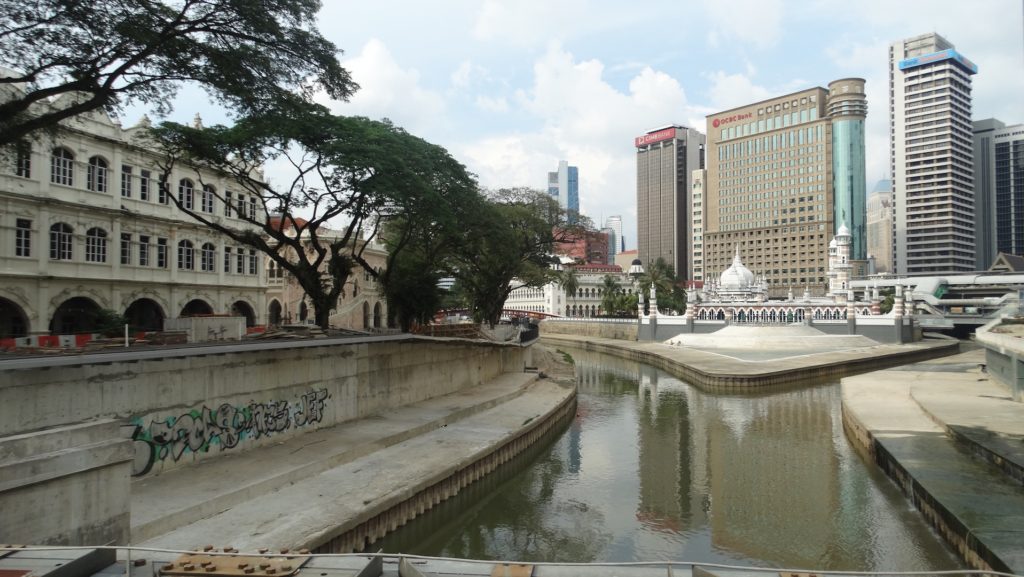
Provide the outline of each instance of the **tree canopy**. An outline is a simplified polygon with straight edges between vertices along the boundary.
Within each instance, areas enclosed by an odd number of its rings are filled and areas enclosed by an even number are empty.
[[[476,196],[476,181],[444,149],[413,136],[389,123],[354,117],[303,115],[293,117],[273,115],[244,118],[232,127],[195,128],[167,122],[152,132],[167,156],[161,167],[161,187],[182,212],[212,229],[264,253],[295,278],[313,304],[317,324],[325,328],[350,273],[358,265],[375,277],[380,273],[363,258],[364,250],[384,225],[392,227],[389,233],[394,242],[389,260],[397,258],[411,233],[404,232],[459,218],[448,209]],[[259,202],[256,211],[239,211],[231,221],[200,210],[196,204],[184,203],[171,176],[176,167],[179,175],[191,166],[207,166],[230,176],[236,192],[243,191]],[[290,180],[282,184],[265,181],[261,166],[274,159],[282,159],[291,167]],[[229,191],[214,190],[213,195],[230,205]]]
[[[494,190],[480,209],[467,217],[464,236],[459,243],[455,258],[455,276],[459,281],[471,305],[475,319],[493,325],[500,320],[502,308],[512,290],[522,287],[540,287],[559,278],[559,273],[550,266],[554,261],[553,252],[557,243],[570,241],[579,237],[581,226],[569,224],[565,211],[560,208],[557,201],[544,192],[526,188]]]
[[[74,115],[101,108],[113,113],[126,105],[139,102],[149,104],[161,113],[167,112],[178,86],[193,81],[239,116],[264,114],[274,109],[283,113],[310,106],[314,94],[321,91],[331,98],[346,99],[358,88],[336,58],[341,52],[314,27],[319,0],[42,0],[35,2],[0,0],[0,146],[14,143],[37,130],[51,128]]]

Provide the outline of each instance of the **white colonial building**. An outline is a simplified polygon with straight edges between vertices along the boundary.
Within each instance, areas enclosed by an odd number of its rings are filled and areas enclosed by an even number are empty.
[[[43,134],[0,156],[0,338],[94,332],[97,312],[105,308],[125,315],[135,330],[160,330],[165,319],[204,314],[233,314],[245,317],[249,326],[263,323],[266,307],[264,261],[253,249],[241,246],[201,225],[178,210],[158,185],[158,153],[144,145],[145,117],[140,125],[125,129],[100,110],[70,119],[54,134]],[[254,215],[263,210],[257,198],[233,192],[228,177],[180,164],[170,176],[168,190],[210,217],[240,228],[252,226],[235,216],[240,212]]]
[[[524,287],[513,289],[503,306],[510,315],[515,311],[526,313],[534,313],[538,316],[593,317],[605,314],[602,308],[604,277],[610,275],[616,280],[622,292],[630,294],[636,291],[631,278],[617,265],[589,264],[566,264],[566,268],[572,267],[576,270],[578,286],[575,294],[569,294],[561,284],[553,282],[540,287]]]

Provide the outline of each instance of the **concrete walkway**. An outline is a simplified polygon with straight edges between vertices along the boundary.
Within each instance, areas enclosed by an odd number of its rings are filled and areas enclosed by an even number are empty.
[[[538,380],[535,373],[506,374],[485,385],[397,409],[387,414],[338,425],[253,451],[209,460],[136,481],[132,485],[132,544],[158,547],[193,548],[209,544],[253,550],[259,547],[296,548],[316,546],[413,495],[421,488],[445,479],[522,432],[524,426],[547,415],[574,395],[574,387],[549,380]]]
[[[632,341],[573,335],[542,333],[541,341],[551,346],[562,345],[607,353],[648,363],[664,369],[691,383],[705,388],[737,390],[792,383],[808,379],[833,378],[955,353],[958,349],[957,341],[946,340],[926,341],[903,344],[882,344],[838,350],[819,351],[807,347],[806,354],[792,353],[762,360],[745,360],[692,347],[670,345],[658,342]]]
[[[869,452],[875,462],[901,486],[922,513],[973,567],[1024,574],[1024,487],[1020,473],[1024,468],[1024,404],[1011,401],[1008,390],[990,380],[982,368],[985,353],[980,350],[842,379],[844,425],[851,440]]]

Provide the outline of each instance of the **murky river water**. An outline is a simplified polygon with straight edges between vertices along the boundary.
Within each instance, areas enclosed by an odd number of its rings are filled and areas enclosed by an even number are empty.
[[[840,417],[840,392],[838,382],[763,395],[727,395],[702,392],[657,369],[613,357],[573,350],[579,384],[578,416],[558,440],[535,449],[375,545],[386,551],[469,558],[570,562],[679,560],[797,568],[845,570],[887,570],[954,569],[964,567],[888,479],[856,453],[843,434]]]

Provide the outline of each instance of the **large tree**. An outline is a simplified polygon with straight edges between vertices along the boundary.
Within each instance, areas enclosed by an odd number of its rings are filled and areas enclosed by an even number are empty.
[[[558,279],[558,272],[550,266],[556,261],[553,255],[557,243],[571,241],[580,237],[584,223],[570,224],[565,211],[558,206],[557,200],[543,192],[526,188],[512,188],[491,192],[487,203],[468,217],[455,260],[455,276],[460,282],[470,302],[474,317],[478,321],[494,325],[500,320],[502,308],[512,290],[522,287],[540,287]]]
[[[141,102],[166,113],[177,88],[187,82],[197,83],[239,115],[261,114],[271,110],[287,111],[307,106],[317,91],[337,99],[346,99],[357,87],[336,57],[341,52],[314,28],[319,0],[39,0],[0,0],[0,147],[16,142],[37,130],[53,128],[62,120],[100,107],[114,114],[125,105]]]
[[[247,117],[231,127],[194,128],[166,122],[153,133],[166,155],[161,167],[161,188],[183,213],[212,229],[268,255],[279,267],[290,272],[312,302],[317,324],[325,328],[352,269],[358,265],[375,277],[381,273],[362,258],[364,250],[382,226],[422,224],[449,217],[440,208],[476,192],[474,179],[442,148],[424,141],[387,122],[372,121],[364,118],[323,115]],[[184,202],[171,175],[185,175],[191,165],[209,167],[229,176],[233,190],[257,199],[257,210],[236,212],[235,219],[225,219]],[[284,161],[290,168],[289,181],[281,183],[267,181],[261,167],[271,160]],[[394,251],[402,251],[402,231],[396,229]],[[225,190],[212,191],[221,202],[231,202]],[[425,222],[412,217],[423,213]],[[192,177],[202,180],[198,170]]]
[[[639,282],[642,297],[648,296],[651,285],[655,286],[658,308],[662,310],[672,310],[680,313],[686,310],[686,293],[678,284],[673,266],[667,263],[663,258],[659,257],[647,267],[644,275],[640,277]]]

